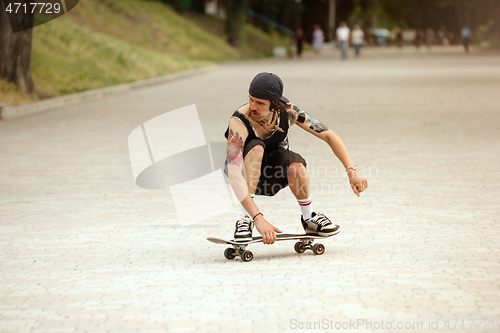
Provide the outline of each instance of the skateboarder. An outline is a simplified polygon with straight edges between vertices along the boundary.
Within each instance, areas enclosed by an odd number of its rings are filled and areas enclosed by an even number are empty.
[[[302,211],[301,222],[306,233],[324,236],[335,234],[340,226],[332,223],[324,214],[313,211],[305,160],[298,154],[288,149],[288,131],[290,126],[296,125],[327,143],[346,169],[350,184],[355,194],[359,196],[367,187],[367,180],[359,175],[344,145],[338,136],[319,121],[311,116],[298,106],[291,103],[283,95],[283,82],[277,75],[270,73],[260,73],[252,80],[249,90],[249,103],[242,106],[234,112],[225,133],[228,143],[227,148],[226,171],[231,185],[242,206],[239,218],[235,225],[234,240],[239,241],[248,241],[252,239],[253,224],[262,236],[264,244],[273,244],[276,239],[276,232],[281,233],[279,229],[270,224],[253,201],[255,195],[272,196],[288,185],[297,199]]]

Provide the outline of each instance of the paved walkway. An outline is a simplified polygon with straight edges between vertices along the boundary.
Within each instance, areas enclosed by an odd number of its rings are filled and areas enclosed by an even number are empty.
[[[497,332],[500,318],[500,231],[499,227],[500,143],[500,59],[499,55],[463,54],[460,48],[435,48],[431,51],[407,48],[403,54],[395,49],[364,49],[361,58],[341,62],[332,49],[317,57],[309,54],[300,60],[283,59],[225,64],[213,72],[118,96],[0,124],[0,332],[130,332],[255,332],[316,331],[395,332]],[[296,127],[290,134],[291,147],[308,159],[316,207],[342,225],[343,233],[336,238],[325,240],[326,252],[321,256],[294,253],[293,242],[251,246],[255,256],[253,262],[229,261],[223,257],[224,246],[210,243],[204,238],[229,234],[237,212],[228,212],[208,222],[182,227],[178,224],[169,190],[144,190],[134,185],[126,141],[131,130],[153,117],[190,104],[196,103],[207,141],[220,141],[232,111],[246,101],[249,80],[259,71],[271,71],[283,77],[286,96],[338,132],[370,186],[360,199],[351,192],[339,162],[324,144]],[[300,231],[298,206],[288,189],[274,198],[257,198],[257,203],[270,221],[287,232]]]

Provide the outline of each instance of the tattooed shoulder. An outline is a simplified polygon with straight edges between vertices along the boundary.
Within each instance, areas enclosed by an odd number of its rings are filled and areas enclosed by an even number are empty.
[[[228,137],[227,154],[227,158],[229,163],[234,163],[239,166],[241,164],[243,157],[243,139],[238,132],[235,132],[231,129],[229,129]]]
[[[314,118],[310,117],[309,117],[307,121],[307,125],[308,124],[310,129],[318,133],[321,133],[328,130],[328,128],[318,120]]]
[[[287,113],[290,124],[294,124],[296,122],[297,118],[297,113],[293,110],[289,109],[288,111],[287,109]]]
[[[287,110],[287,114],[291,125],[295,124],[298,120],[299,112],[298,114],[298,110],[301,109],[295,105],[291,103],[288,104],[289,108]]]
[[[322,123],[318,120],[309,115],[308,113],[299,107],[295,105],[293,107],[297,115],[297,122],[307,125],[310,129],[318,133],[320,133],[328,130],[328,128]]]
[[[235,132],[231,129],[229,129],[228,141],[231,142],[236,143],[242,146],[243,142],[243,139],[237,131]]]
[[[297,121],[297,122],[301,123],[305,123],[307,117],[307,113],[302,109],[296,105],[293,105],[293,109],[296,115]]]

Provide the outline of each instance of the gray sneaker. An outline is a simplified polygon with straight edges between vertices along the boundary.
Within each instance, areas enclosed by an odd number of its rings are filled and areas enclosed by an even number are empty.
[[[335,234],[340,231],[340,226],[332,223],[325,215],[321,213],[317,213],[313,212],[311,218],[305,220],[301,216],[301,221],[306,234],[316,235],[323,236],[330,236]]]
[[[240,219],[236,222],[234,236],[234,240],[237,242],[242,242],[251,241],[252,239],[252,232],[254,225],[254,221],[247,215],[243,217],[240,216]]]

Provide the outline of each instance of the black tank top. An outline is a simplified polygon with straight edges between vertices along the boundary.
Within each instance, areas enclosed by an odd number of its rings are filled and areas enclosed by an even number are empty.
[[[232,116],[232,118],[237,118],[243,122],[246,127],[248,132],[248,136],[245,141],[244,147],[246,147],[249,142],[255,139],[258,139],[264,141],[266,146],[266,154],[276,150],[279,148],[288,149],[289,147],[287,134],[288,134],[289,125],[289,121],[288,117],[287,112],[279,112],[279,126],[283,131],[276,130],[268,137],[264,139],[259,137],[256,132],[252,125],[246,116],[239,111],[235,111]],[[228,138],[229,126],[224,134],[226,139]]]

